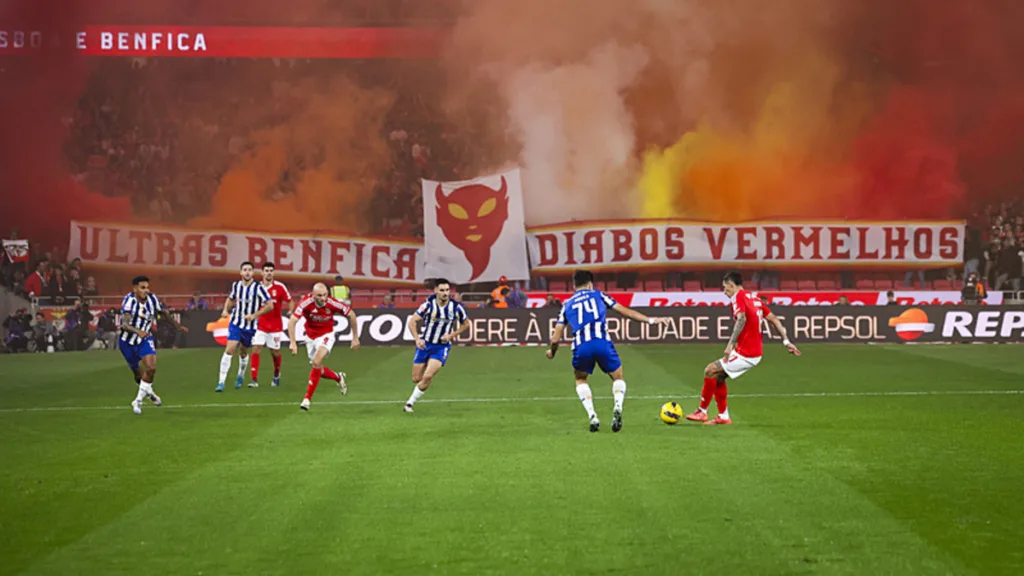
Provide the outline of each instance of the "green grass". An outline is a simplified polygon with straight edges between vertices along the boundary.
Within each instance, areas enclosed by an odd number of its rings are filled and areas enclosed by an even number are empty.
[[[661,402],[675,398],[692,411],[703,365],[721,353],[720,346],[622,347],[629,391],[624,431],[610,433],[610,382],[603,376],[593,380],[605,429],[591,435],[573,388],[567,353],[550,363],[538,348],[458,348],[413,416],[399,410],[409,391],[410,349],[337,350],[328,364],[348,371],[352,391],[343,400],[329,381],[320,387],[310,413],[298,410],[308,368],[300,358],[285,358],[285,386],[213,393],[219,350],[161,351],[156,387],[167,405],[133,416],[128,406],[135,389],[118,353],[0,356],[0,574],[570,574],[1024,574],[1024,393],[1024,354],[1016,346],[807,346],[804,358],[791,358],[772,346],[761,365],[731,385],[733,427],[666,426],[656,417]]]

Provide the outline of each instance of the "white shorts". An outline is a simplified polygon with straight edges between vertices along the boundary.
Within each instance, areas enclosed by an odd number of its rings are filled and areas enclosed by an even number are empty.
[[[306,346],[309,359],[312,361],[319,348],[326,348],[328,357],[336,341],[336,337],[334,333],[331,333],[326,335],[321,336],[314,340],[306,340]]]
[[[259,345],[274,350],[280,350],[283,337],[283,332],[276,332],[270,333],[257,330],[252,341],[253,346]]]
[[[749,358],[739,355],[734,352],[727,357],[720,360],[724,371],[729,378],[735,379],[759,364],[761,357]]]

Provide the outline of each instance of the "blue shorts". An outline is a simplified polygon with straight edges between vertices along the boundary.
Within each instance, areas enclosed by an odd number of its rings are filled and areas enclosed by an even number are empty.
[[[119,341],[119,348],[126,361],[132,370],[137,372],[143,358],[150,355],[155,355],[156,353],[152,338],[147,338],[140,343],[134,345],[122,340]]]
[[[572,365],[575,370],[592,374],[596,363],[604,373],[611,373],[621,367],[621,361],[612,342],[600,338],[579,344],[573,351]]]
[[[437,359],[443,366],[446,362],[451,346],[450,344],[429,344],[423,349],[416,348],[413,364],[425,364],[431,359]]]
[[[252,346],[252,341],[256,332],[255,330],[245,330],[234,324],[229,324],[227,341],[237,341],[241,343],[241,345],[248,348]]]

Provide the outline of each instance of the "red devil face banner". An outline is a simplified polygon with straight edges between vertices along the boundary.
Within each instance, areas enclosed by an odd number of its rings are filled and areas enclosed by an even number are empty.
[[[445,182],[423,181],[426,278],[445,277],[456,283],[496,280],[503,275],[511,279],[527,279],[529,274],[527,261],[521,183],[518,168],[507,172],[462,182]]]

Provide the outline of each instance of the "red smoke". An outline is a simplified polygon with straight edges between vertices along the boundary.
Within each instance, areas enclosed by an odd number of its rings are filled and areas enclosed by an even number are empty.
[[[30,57],[14,56],[4,57],[0,65],[4,88],[0,93],[0,183],[0,231],[5,237],[10,227],[20,228],[22,237],[58,244],[66,244],[69,230],[68,222],[73,218],[120,221],[129,216],[129,200],[109,198],[90,192],[72,180],[65,165],[63,147],[68,133],[61,119],[71,114],[83,90],[89,73],[87,60],[77,57],[71,50],[61,50]],[[30,30],[54,30],[67,38],[81,25],[80,2],[66,2],[58,10],[44,1],[20,4],[18,13],[5,15],[6,20]]]

